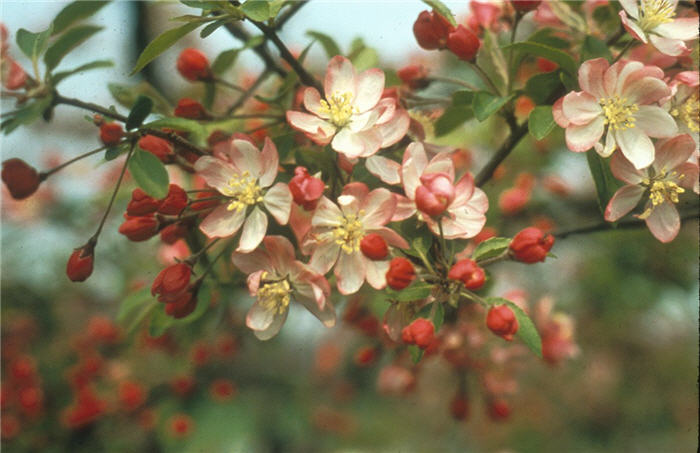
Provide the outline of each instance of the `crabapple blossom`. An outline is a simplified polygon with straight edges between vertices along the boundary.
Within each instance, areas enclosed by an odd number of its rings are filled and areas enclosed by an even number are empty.
[[[669,242],[675,238],[680,228],[680,218],[675,205],[679,200],[678,196],[687,189],[694,190],[697,194],[698,164],[688,160],[696,150],[696,143],[687,133],[657,144],[656,158],[651,167],[640,171],[621,156],[613,156],[611,167],[614,176],[628,184],[618,190],[610,200],[605,211],[605,220],[613,222],[619,219],[635,208],[644,195],[648,193],[648,199],[645,204],[645,210],[638,217],[645,220],[647,226],[653,235],[661,242]]]
[[[656,66],[646,66],[636,61],[621,60],[611,66],[604,58],[585,61],[578,70],[579,81],[582,91],[569,93],[553,105],[553,116],[558,125],[566,129],[566,142],[569,149],[576,152],[582,152],[594,147],[601,156],[608,157],[618,148],[637,169],[648,167],[654,159],[654,146],[650,138],[666,138],[674,136],[678,129],[672,117],[656,103],[670,94],[670,89],[663,80],[664,72]]]
[[[683,42],[698,38],[698,16],[679,18],[675,18],[678,0],[619,0],[623,9],[619,13],[624,28],[636,39],[645,43],[651,42],[661,53],[672,56],[677,56],[689,53],[690,49]]]
[[[248,312],[246,319],[246,325],[251,328],[259,339],[266,340],[275,336],[279,331],[286,320],[291,300],[295,300],[306,308],[327,327],[333,327],[336,319],[335,311],[330,300],[330,287],[324,276],[312,270],[308,265],[296,260],[293,245],[283,236],[268,236],[263,239],[262,246],[249,253],[234,252],[232,259],[235,266],[248,275],[248,287],[251,294],[256,300]]]
[[[310,266],[318,272],[325,274],[334,266],[338,289],[343,294],[352,294],[359,290],[365,280],[374,288],[381,289],[386,285],[385,275],[390,263],[386,261],[374,260],[364,254],[361,249],[362,240],[369,234],[375,233],[381,236],[388,244],[396,247],[407,248],[408,244],[400,235],[385,226],[391,219],[394,214],[396,203],[394,196],[387,189],[381,188],[370,191],[365,184],[357,182],[346,185],[338,199],[339,207],[324,196],[320,199],[311,221],[312,226],[308,241],[314,246]]]
[[[290,126],[302,132],[318,145],[330,144],[333,149],[349,158],[369,157],[379,150],[395,144],[406,134],[409,124],[409,118],[406,111],[399,108],[396,100],[392,98],[382,98],[385,78],[383,72],[376,68],[366,70],[358,75],[350,60],[341,56],[335,56],[329,62],[324,83],[325,99],[321,99],[321,95],[315,88],[309,87],[304,91],[303,105],[310,113],[287,111],[286,116]]]
[[[255,249],[263,239],[267,230],[268,218],[260,206],[264,207],[282,226],[288,222],[292,200],[292,196],[287,185],[283,183],[272,185],[278,173],[278,154],[274,144],[267,136],[261,152],[247,140],[234,139],[221,148],[223,152],[218,157],[206,156],[199,158],[195,164],[196,173],[203,178],[207,184],[216,189],[223,196],[225,203],[215,208],[200,224],[200,228],[209,238],[233,236],[243,227],[237,252],[249,252]]]
[[[662,107],[670,113],[676,119],[681,133],[688,133],[695,139],[696,143],[700,143],[700,99],[698,90],[700,86],[700,72],[696,71],[684,71],[675,75],[670,84],[671,92],[671,96],[661,101]]]

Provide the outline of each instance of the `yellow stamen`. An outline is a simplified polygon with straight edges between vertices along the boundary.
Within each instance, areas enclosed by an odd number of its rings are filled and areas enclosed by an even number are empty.
[[[644,220],[652,213],[653,209],[664,202],[675,203],[679,203],[679,194],[684,193],[685,189],[679,186],[676,181],[681,180],[685,175],[679,175],[674,171],[669,173],[663,172],[658,176],[654,178],[646,178],[641,183],[649,188],[649,197],[651,204],[639,217]],[[675,181],[668,178],[670,178],[677,180]]]
[[[680,108],[680,117],[682,121],[688,128],[691,132],[700,132],[700,101],[698,93],[696,91],[692,96],[691,95]]]
[[[241,174],[233,177],[228,181],[228,187],[220,190],[222,194],[232,198],[227,208],[230,211],[239,211],[244,210],[247,206],[255,204],[263,200],[262,194],[262,190],[258,184],[256,178],[252,177],[247,170]]]
[[[353,98],[352,94],[348,92],[342,93],[335,92],[327,100],[321,100],[320,102],[321,106],[319,110],[322,113],[329,114],[331,122],[338,127],[342,127],[349,123],[352,115],[359,112],[357,107],[353,106],[352,102]]]
[[[336,227],[333,231],[333,235],[337,244],[341,245],[342,250],[347,254],[351,254],[360,250],[360,243],[364,235],[364,230],[357,214],[350,214],[340,218],[341,225]],[[363,213],[360,210],[360,215]]]
[[[261,284],[257,293],[257,298],[261,306],[267,311],[275,311],[281,315],[287,308],[290,302],[291,287],[287,278],[276,280],[266,280],[269,276],[268,272],[264,272],[261,277]]]
[[[634,113],[639,110],[638,104],[628,103],[627,98],[620,98],[617,94],[615,97],[609,98],[601,98],[599,102],[603,110],[605,117],[604,123],[609,125],[609,127],[615,130],[623,130],[635,127],[635,120]]]
[[[642,30],[647,31],[652,30],[662,24],[671,22],[675,14],[673,2],[669,0],[642,0],[640,14],[639,25]]]

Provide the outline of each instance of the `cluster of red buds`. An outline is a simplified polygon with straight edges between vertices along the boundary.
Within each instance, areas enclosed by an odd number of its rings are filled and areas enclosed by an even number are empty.
[[[461,60],[466,61],[470,61],[474,60],[481,45],[479,38],[470,30],[462,25],[453,26],[444,16],[435,11],[423,11],[419,15],[413,26],[413,31],[419,45],[426,50],[438,50],[447,49]]]

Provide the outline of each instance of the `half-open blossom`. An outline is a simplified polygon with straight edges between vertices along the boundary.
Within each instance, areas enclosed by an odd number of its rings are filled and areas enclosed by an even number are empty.
[[[419,187],[423,186],[424,182],[437,181],[431,175],[441,175],[440,180],[444,177],[454,188],[454,198],[445,197],[448,202],[440,219],[425,215],[421,216],[434,234],[440,235],[440,227],[438,222],[442,222],[442,233],[446,239],[471,238],[480,232],[486,221],[485,214],[488,208],[488,200],[483,191],[476,187],[471,173],[466,173],[455,183],[455,177],[454,164],[449,152],[440,152],[428,162],[427,155],[422,144],[415,142],[407,147],[401,168],[401,178],[406,196],[409,202],[399,199],[397,206],[397,216],[392,220],[401,220],[412,215],[419,204]],[[450,195],[447,191],[444,195]]]
[[[571,151],[582,152],[594,147],[601,156],[608,157],[617,147],[639,169],[649,166],[654,159],[654,146],[650,138],[666,138],[674,136],[678,129],[672,117],[656,103],[670,94],[670,89],[663,80],[664,72],[656,66],[644,66],[641,62],[622,60],[610,66],[606,59],[599,58],[584,62],[579,69],[579,81],[582,91],[569,93],[553,105],[553,116],[558,125],[566,129],[566,143]]]
[[[678,0],[619,0],[623,9],[619,13],[624,28],[636,39],[645,43],[651,42],[659,51],[667,55],[676,56],[685,54],[690,51],[684,42],[698,38],[698,16],[674,19]]]
[[[674,239],[680,228],[680,219],[675,205],[679,200],[678,196],[687,189],[697,190],[698,163],[688,162],[689,157],[695,152],[696,146],[694,140],[687,133],[657,144],[656,158],[651,167],[640,171],[621,156],[612,156],[611,169],[615,177],[627,183],[614,194],[605,210],[605,220],[612,222],[618,220],[635,208],[644,195],[648,195],[644,211],[637,217],[644,219],[651,233],[661,242],[668,242]]]
[[[199,228],[209,237],[226,237],[234,235],[243,227],[237,252],[250,252],[260,244],[267,230],[268,220],[262,206],[282,225],[286,224],[289,218],[292,200],[292,196],[287,185],[283,183],[272,185],[278,173],[278,155],[275,144],[267,137],[261,152],[252,143],[246,140],[232,139],[227,146],[218,147],[224,154],[218,157],[204,156],[198,159],[195,165],[195,169],[208,185],[215,188],[224,197],[225,203],[219,206],[202,221]]]
[[[325,197],[321,198],[312,219],[312,228],[309,234],[309,239],[315,246],[309,266],[324,275],[335,265],[335,274],[339,291],[343,294],[352,294],[359,290],[365,280],[376,289],[382,289],[386,284],[385,274],[388,268],[388,261],[374,260],[363,253],[361,249],[362,240],[371,233],[379,234],[389,245],[405,248],[409,245],[395,232],[385,226],[391,219],[394,214],[396,201],[392,193],[383,188],[370,191],[364,183],[351,183],[346,186],[336,205]]]
[[[249,274],[247,279],[249,292],[257,299],[246,316],[246,325],[252,329],[257,337],[262,340],[270,339],[277,334],[286,320],[291,300],[295,300],[306,308],[326,326],[331,328],[335,323],[336,315],[330,300],[330,287],[324,276],[314,271],[302,262],[296,260],[293,245],[283,236],[269,236],[264,238],[263,245],[252,252],[246,254],[235,252],[232,256],[233,263],[243,272]]]
[[[406,134],[410,120],[406,111],[399,108],[395,98],[382,98],[385,79],[384,73],[376,68],[366,70],[358,75],[350,60],[341,56],[336,56],[329,61],[324,84],[325,99],[321,99],[320,93],[314,88],[308,87],[304,92],[304,106],[310,113],[288,111],[286,115],[290,125],[304,134],[319,145],[331,144],[332,148],[350,158],[371,156],[381,148],[385,148],[396,143]]]
[[[662,100],[661,106],[666,110],[676,119],[681,133],[688,133],[695,139],[696,143],[700,143],[700,99],[699,95],[700,79],[700,72],[696,71],[684,71],[675,75],[670,84],[671,94],[669,98]]]

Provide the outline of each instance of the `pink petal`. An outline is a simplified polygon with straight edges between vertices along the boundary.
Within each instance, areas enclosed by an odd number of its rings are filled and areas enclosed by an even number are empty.
[[[632,18],[637,19],[639,18],[638,0],[619,0],[620,5],[623,7],[624,11],[632,17]]]
[[[391,120],[377,126],[382,136],[381,148],[386,148],[399,142],[407,133],[410,123],[410,118],[406,110],[400,109],[395,111],[395,113]]]
[[[647,226],[653,235],[661,242],[667,243],[673,240],[677,235],[680,229],[680,218],[676,208],[672,203],[664,202],[653,209],[646,221]]]
[[[263,239],[263,243],[270,258],[271,263],[276,271],[281,274],[288,273],[295,260],[295,252],[293,246],[286,237],[275,235],[273,236],[268,236]]]
[[[647,167],[652,164],[655,154],[654,146],[650,138],[636,127],[614,132],[615,138],[619,146],[621,151],[630,162],[638,169],[642,169]]]
[[[220,192],[228,188],[228,183],[232,177],[239,175],[238,173],[232,165],[220,159],[208,156],[203,156],[196,161],[194,167],[197,175],[203,178],[206,184],[220,191]]]
[[[287,224],[290,214],[293,198],[287,184],[280,182],[269,188],[263,197],[263,204],[267,210],[281,226]]]
[[[676,167],[679,177],[679,185],[696,193],[700,193],[700,189],[699,170],[698,164],[693,162],[686,162]]]
[[[258,247],[262,241],[266,233],[268,224],[267,216],[260,208],[256,206],[248,217],[244,223],[239,245],[236,251],[246,253],[250,252]]]
[[[236,166],[242,172],[248,171],[253,177],[258,178],[261,176],[263,166],[262,165],[261,152],[252,144],[246,140],[242,140],[234,139],[231,153],[233,162]]]
[[[322,196],[320,199],[315,211],[312,220],[312,225],[314,228],[325,227],[335,227],[340,225],[340,219],[343,215],[340,209],[326,197]]]
[[[672,22],[661,24],[654,29],[654,32],[662,36],[662,37],[684,41],[692,40],[698,37],[698,28],[699,24],[698,19],[698,15],[694,17],[680,18],[670,21]]]
[[[375,68],[364,71],[357,77],[357,91],[354,102],[355,106],[359,109],[359,112],[364,112],[374,107],[379,101],[383,92],[385,83],[385,76],[382,70]]]
[[[412,142],[407,148],[404,154],[401,170],[403,184],[405,193],[412,201],[415,196],[415,190],[421,184],[420,177],[428,163],[428,160],[422,144],[418,142]]]
[[[380,290],[386,286],[386,274],[389,268],[389,261],[375,261],[367,259],[365,260],[366,268],[366,278],[368,283],[375,289]]]
[[[287,111],[286,116],[287,120],[291,127],[304,133],[317,144],[324,146],[331,142],[336,130],[334,125],[314,115],[293,111]]]
[[[575,152],[581,152],[586,151],[591,148],[600,141],[604,131],[604,119],[600,116],[591,121],[591,123],[583,125],[571,125],[566,128],[565,134],[567,146],[569,149]]]
[[[646,33],[639,26],[635,20],[630,20],[625,12],[620,10],[619,15],[622,24],[625,29],[633,38],[642,42],[647,43]]]
[[[325,275],[333,266],[336,262],[341,251],[340,246],[333,240],[320,243],[315,249],[312,255],[309,265],[310,268],[319,273]]]
[[[460,179],[455,186],[455,197],[452,203],[455,206],[460,206],[465,204],[471,199],[475,189],[474,181],[473,176],[469,173],[465,173]]]
[[[583,92],[571,92],[565,96],[562,105],[562,110],[565,117],[574,125],[584,125],[589,123],[598,117],[602,115],[603,111],[597,99],[590,94]]]
[[[646,105],[639,106],[639,111],[635,113],[636,125],[635,129],[638,129],[648,136],[656,138],[665,138],[675,136],[678,132],[678,127],[673,117],[661,108],[656,106]]]
[[[342,195],[350,195],[354,197],[358,200],[364,200],[368,196],[370,191],[366,184],[359,182],[352,182],[343,187]]]
[[[205,218],[200,224],[200,230],[206,235],[211,238],[218,237],[226,237],[234,235],[240,228],[245,218],[245,210],[235,211],[237,210],[230,211],[227,209],[228,205],[223,205],[218,207]]]
[[[394,214],[396,207],[396,200],[391,192],[383,188],[379,188],[370,192],[368,197],[363,200],[362,208],[365,212],[361,216],[360,220],[366,229],[378,228],[387,224],[391,219]]]
[[[311,87],[307,87],[304,92],[304,96],[303,100],[305,108],[314,115],[324,119],[330,118],[330,114],[326,112],[322,112],[321,98],[319,92],[315,88]]]
[[[442,226],[445,239],[466,239],[476,236],[482,229],[486,222],[486,216],[482,213],[471,211],[466,208],[461,208],[449,211],[450,217],[442,217]],[[437,222],[431,221],[427,224],[434,234],[439,235],[439,228]]]
[[[415,204],[413,200],[403,196],[399,194],[394,193],[394,197],[396,200],[396,210],[391,220],[392,222],[396,222],[404,220],[412,216],[416,213],[416,208]]]
[[[250,328],[257,331],[263,331],[269,327],[274,321],[276,310],[267,310],[256,300],[249,310],[246,317],[246,325]]]
[[[375,229],[371,232],[378,234],[391,246],[400,248],[405,249],[409,248],[409,244],[405,239],[392,229],[385,227],[381,227],[383,228]]]
[[[350,253],[341,252],[334,271],[336,277],[338,290],[341,294],[346,295],[352,294],[358,291],[362,285],[365,279],[365,273],[366,269],[364,256],[360,252]]]
[[[454,181],[454,161],[453,161],[450,153],[442,152],[434,156],[430,161],[423,171],[421,176],[425,174],[437,173],[441,173],[446,175],[451,182]]]
[[[619,189],[618,189],[610,200],[605,211],[605,221],[612,222],[616,221],[634,209],[639,202],[645,190],[643,187],[636,185],[626,185]]]
[[[610,164],[611,171],[616,178],[631,185],[635,185],[642,181],[646,177],[646,173],[638,170],[620,153],[615,153],[611,159]]]
[[[590,94],[596,99],[606,97],[606,94],[603,83],[604,72],[609,68],[609,64],[607,60],[603,58],[589,60],[584,62],[579,69],[578,73],[580,86],[583,91]]]
[[[270,256],[267,251],[259,248],[249,253],[234,252],[231,257],[233,264],[244,273],[251,274],[263,270],[269,271],[273,269],[273,264]]]
[[[365,165],[368,171],[385,183],[391,185],[395,185],[400,184],[401,180],[400,173],[401,167],[399,163],[392,160],[375,154],[366,159]]]
[[[570,122],[563,112],[563,103],[564,97],[561,97],[556,101],[552,107],[552,111],[553,117],[555,121],[559,126],[563,128],[567,128],[570,124]]]
[[[357,132],[353,132],[348,128],[343,128],[334,137],[331,144],[332,148],[338,152],[343,153],[347,158],[364,157],[368,157],[377,152],[382,142],[382,136],[378,129],[373,128],[365,131]]]
[[[275,145],[269,137],[265,137],[264,145],[260,156],[262,167],[262,172],[259,181],[260,186],[264,188],[270,186],[274,181],[277,175],[279,160],[278,153]]]
[[[332,58],[328,65],[324,85],[325,96],[328,98],[332,95],[350,93],[350,98],[354,100],[357,90],[357,78],[355,70],[351,62],[346,58],[339,55]]]
[[[696,150],[696,145],[692,137],[686,133],[673,138],[657,143],[655,160],[653,166],[658,171],[665,172],[670,171],[684,163],[691,157]]]
[[[643,69],[644,65],[640,62],[634,61],[621,60],[611,66],[604,74],[604,87],[608,97],[612,97],[616,95],[621,95],[628,78],[636,72]]]
[[[685,44],[682,40],[671,39],[652,34],[650,36],[650,40],[654,47],[662,53],[666,55],[673,56],[681,56],[686,54],[690,52],[690,50]]]
[[[336,316],[334,308],[331,303],[326,303],[326,296],[323,290],[317,284],[304,282],[296,284],[294,296],[296,301],[302,305],[327,327],[334,327],[336,320]]]

